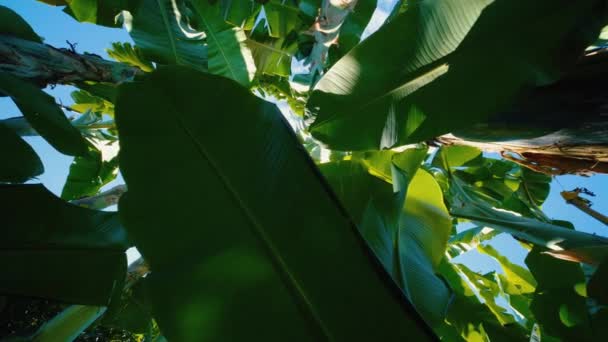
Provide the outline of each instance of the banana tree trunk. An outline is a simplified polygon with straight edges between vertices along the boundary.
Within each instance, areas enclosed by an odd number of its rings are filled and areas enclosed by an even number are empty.
[[[601,173],[608,173],[608,122],[596,122],[582,125],[580,129],[564,129],[538,138],[501,141],[476,141],[458,137],[451,134],[440,136],[435,140],[442,145],[460,145],[476,147],[483,151],[500,153],[503,157],[536,171],[551,175]]]
[[[39,43],[10,36],[0,35],[0,72],[5,72],[34,83],[41,87],[57,84],[73,84],[86,81],[105,82],[116,84],[131,80],[136,75],[142,72],[139,68],[120,63],[108,61],[94,54],[79,54],[72,49],[55,48],[49,45]]]

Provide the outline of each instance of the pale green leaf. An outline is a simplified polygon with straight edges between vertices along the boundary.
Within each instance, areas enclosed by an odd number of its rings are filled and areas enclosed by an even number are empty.
[[[183,0],[141,0],[138,7],[129,12],[122,13],[121,18],[136,45],[150,61],[162,64],[171,64],[188,66],[201,71],[207,71],[207,48],[204,42],[204,34],[192,28],[188,19],[187,12]]]
[[[256,69],[254,60],[250,50],[246,43],[247,38],[243,29],[229,25],[223,19],[220,6],[217,4],[213,5],[205,0],[197,0],[193,2],[207,37],[206,39],[208,48],[208,64],[209,72],[232,79],[244,86],[248,86],[253,78]]]
[[[534,292],[537,284],[531,273],[528,270],[521,266],[511,262],[505,257],[498,252],[495,248],[490,245],[478,245],[477,250],[483,254],[485,254],[495,259],[499,263],[507,278],[509,283],[513,288],[506,290],[508,293],[517,294],[522,294]]]
[[[53,195],[41,185],[4,185],[0,186],[0,214],[3,218],[3,237],[0,241],[0,272],[2,279],[0,286],[1,293],[53,299],[78,304],[107,305],[116,288],[120,288],[126,274],[126,261],[125,250],[131,246],[116,214],[82,208],[69,204]]]
[[[151,62],[146,59],[138,48],[132,46],[128,43],[122,43],[116,42],[112,44],[112,48],[106,50],[106,51],[110,57],[119,62],[126,63],[138,67],[145,72],[151,72],[154,68]]]

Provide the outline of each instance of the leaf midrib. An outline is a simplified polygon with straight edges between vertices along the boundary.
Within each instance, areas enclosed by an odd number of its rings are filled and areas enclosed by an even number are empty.
[[[177,64],[181,64],[176,45],[174,38],[172,34],[172,30],[170,24],[166,11],[166,8],[162,5],[161,0],[156,0],[157,4],[159,8],[159,11],[163,20],[163,24],[164,24],[174,57],[176,65]]]
[[[233,198],[237,204],[238,207],[248,220],[253,231],[265,246],[273,263],[278,268],[284,273],[284,277],[299,296],[311,318],[316,324],[326,341],[334,341],[329,331],[319,316],[310,300],[307,297],[302,287],[290,271],[287,265],[265,231],[262,224],[257,220],[252,211],[246,204],[233,186],[230,181],[220,170],[219,166],[204,147],[190,130],[183,122],[182,113],[179,106],[174,104],[172,105],[176,110],[174,113],[174,117],[179,127],[183,130],[194,145],[199,155],[209,164],[210,168]]]
[[[400,84],[387,92],[385,92],[363,103],[358,105],[358,109],[351,117],[362,115],[366,115],[371,112],[374,113],[374,111],[366,111],[365,108],[392,96],[400,90],[410,87],[415,88],[407,93],[391,100],[393,102],[400,102],[410,95],[430,84],[447,73],[449,69],[449,65],[442,60],[439,60],[427,66],[416,75],[410,76],[408,81]],[[336,111],[333,115],[318,123],[313,123],[312,130],[316,130],[333,122],[342,120],[346,117],[340,116]]]
[[[222,46],[219,42],[219,39],[217,38],[215,30],[212,28],[203,12],[199,10],[199,14],[203,23],[203,25],[207,28],[207,32],[208,36],[212,38],[218,51],[220,52],[231,75],[232,75],[232,79],[237,80],[237,75],[233,69],[231,64]],[[237,39],[237,44],[241,45],[240,44]]]

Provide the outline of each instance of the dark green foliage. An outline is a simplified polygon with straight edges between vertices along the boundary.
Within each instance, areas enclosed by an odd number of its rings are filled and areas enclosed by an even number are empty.
[[[530,308],[535,318],[547,334],[567,340],[589,341],[594,340],[586,306],[586,299],[575,290],[578,285],[584,287],[585,278],[579,264],[556,259],[543,253],[541,248],[536,247],[527,255],[526,264],[538,283]]]
[[[53,98],[45,93],[34,85],[28,82],[15,77],[7,73],[0,72],[0,92],[9,95],[35,130],[60,152],[69,155],[81,155],[86,153],[87,149],[86,142],[77,129],[72,126]]]
[[[189,27],[189,18],[186,14],[186,9],[183,1],[176,1],[177,9],[173,8],[172,2],[168,0],[140,0],[137,6],[133,6],[131,12],[132,18],[123,18],[130,29],[129,33],[136,45],[143,53],[145,57],[154,62],[161,64],[169,64],[184,65],[202,71],[207,71],[207,50],[200,32],[190,30],[186,32],[182,31],[182,27]]]
[[[339,161],[321,165],[321,170],[326,176],[356,222],[364,237],[383,265],[403,290],[424,318],[434,327],[441,326],[451,298],[451,294],[445,283],[435,274],[445,252],[447,239],[451,226],[439,187],[430,174],[423,170],[418,170],[426,154],[426,149],[411,149],[398,154],[390,151],[370,152],[356,158],[352,161]]]
[[[75,157],[70,167],[69,173],[61,194],[61,197],[66,200],[72,200],[84,197],[96,195],[103,186],[115,179],[118,171],[118,158],[115,157],[109,160],[104,160],[101,152],[94,147],[90,146],[87,155]]]
[[[107,304],[113,291],[123,282],[126,269],[126,261],[124,252],[130,245],[115,213],[100,212],[74,206],[66,203],[53,195],[41,185],[0,185],[0,215],[3,219],[2,236],[0,243],[0,294],[16,294],[42,297],[80,304],[103,305]]]
[[[21,183],[41,174],[45,171],[42,162],[34,150],[25,141],[9,128],[0,123],[0,146],[2,146],[2,153],[0,156],[0,182],[12,182]]]
[[[604,0],[587,0],[574,3],[562,0],[558,6],[554,1],[500,0],[448,0],[444,1],[419,1],[407,6],[407,10],[351,51],[328,71],[317,85],[308,103],[308,108],[317,118],[310,128],[313,135],[334,149],[345,150],[377,149],[424,141],[455,130],[486,121],[534,86],[545,85],[557,80],[563,72],[572,66],[585,48],[595,40],[606,20]]]
[[[43,0],[64,7],[78,21],[128,28],[136,46],[114,44],[110,56],[146,71],[129,84],[79,83],[71,109],[84,114],[70,122],[47,94],[12,75],[0,74],[0,92],[13,98],[33,127],[58,150],[76,156],[61,197],[67,200],[93,195],[116,175],[118,159],[108,155],[104,144],[118,141],[114,120],[115,103],[120,136],[120,165],[130,190],[120,201],[120,216],[148,265],[125,277],[125,249],[131,245],[115,214],[77,208],[49,194],[42,186],[0,186],[4,234],[0,242],[0,294],[43,296],[66,302],[110,306],[72,306],[37,332],[44,336],[75,336],[94,323],[78,340],[135,340],[140,333],[148,341],[164,341],[160,330],[173,341],[241,340],[288,341],[355,341],[434,340],[421,315],[445,341],[526,341],[539,326],[543,341],[592,339],[605,335],[608,317],[605,282],[608,239],[580,232],[546,217],[540,208],[549,194],[551,178],[508,161],[493,159],[474,147],[443,146],[433,155],[423,144],[397,152],[378,149],[428,140],[431,145],[445,140],[432,138],[448,132],[481,139],[513,138],[516,133],[531,137],[562,126],[579,110],[602,114],[602,82],[588,82],[588,75],[565,87],[555,82],[576,60],[607,19],[604,0],[563,1],[481,0],[398,1],[387,25],[362,45],[358,42],[376,7],[375,1],[359,1],[351,12],[335,1],[297,0]],[[0,141],[5,147],[0,181],[24,182],[42,172],[42,165],[31,148],[5,127],[0,125]],[[529,250],[525,268],[507,259],[489,241],[500,233],[514,236]],[[39,37],[13,12],[0,5],[0,33],[40,42]],[[501,270],[481,274],[453,259],[473,249],[496,260]],[[274,105],[253,96],[251,92],[290,107],[301,117],[289,117],[305,147],[323,165],[315,165]],[[53,303],[32,304],[32,321],[47,320],[58,307]],[[311,63],[312,71],[293,76],[292,57]],[[309,135],[309,130],[332,148],[363,152],[327,151]],[[304,112],[309,87],[323,75]],[[573,99],[553,101],[561,90]],[[595,67],[582,69],[602,80]],[[9,305],[0,296],[0,316]],[[16,324],[28,325],[20,316],[10,316]],[[334,25],[337,31],[324,32],[324,24]],[[310,114],[318,114],[310,127]]]
[[[121,217],[139,249],[152,267],[148,287],[154,315],[166,338],[182,341],[229,340],[257,339],[266,341],[407,339],[428,340],[434,337],[371,255],[348,215],[344,212],[275,106],[256,98],[232,81],[172,66],[158,70],[141,81],[121,86],[117,107],[117,118],[121,141],[120,166],[130,190],[119,204]],[[155,168],[149,168],[150,157],[158,161]],[[228,150],[239,152],[237,159]],[[169,236],[174,243],[166,243]],[[159,176],[166,180],[158,183]]]

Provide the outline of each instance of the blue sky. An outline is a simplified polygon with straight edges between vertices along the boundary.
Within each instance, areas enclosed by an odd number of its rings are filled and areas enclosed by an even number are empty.
[[[109,58],[105,50],[114,41],[127,42],[132,42],[126,30],[107,28],[90,24],[83,24],[76,21],[66,14],[62,12],[61,7],[53,7],[34,0],[0,0],[0,5],[6,6],[14,10],[28,22],[37,34],[43,37],[45,43],[57,47],[68,47],[67,40],[71,43],[76,43],[76,50],[81,53],[85,52],[94,53],[105,58]],[[60,194],[66,179],[69,166],[73,158],[62,154],[53,149],[42,139],[38,137],[25,137],[26,141],[32,145],[43,161],[45,168],[45,172],[38,180],[54,193]],[[73,103],[70,94],[75,88],[68,86],[58,86],[53,89],[47,88],[46,92],[55,97],[59,103],[68,105]],[[0,98],[0,119],[22,115],[9,98]],[[115,181],[107,187],[116,185]]]
[[[0,0],[0,4],[11,8],[21,15],[47,43],[56,47],[69,47],[65,40],[76,44],[77,51],[94,53],[108,58],[105,50],[113,41],[132,42],[126,30],[106,28],[89,24],[81,24],[62,12],[61,8],[49,6],[33,0]],[[589,178],[574,176],[558,176],[552,184],[551,193],[543,208],[550,218],[572,221],[578,230],[601,235],[608,235],[608,228],[564,202],[558,192],[565,190],[571,190],[577,187],[585,187],[596,193],[599,197],[593,198],[593,208],[608,215],[608,175],[595,175]],[[46,171],[38,180],[55,193],[59,194],[65,182],[69,165],[73,159],[57,152],[40,138],[27,138],[27,140],[37,151],[44,163]],[[525,252],[522,247],[509,236],[503,234],[492,243],[514,262],[523,263]],[[470,264],[474,270],[486,271],[494,269],[496,264],[488,257],[472,251],[462,256],[457,260]],[[68,105],[72,103],[70,93],[74,88],[63,86],[46,90],[61,103]],[[9,98],[0,98],[0,119],[21,115]],[[381,0],[377,18],[383,18],[394,0]]]

